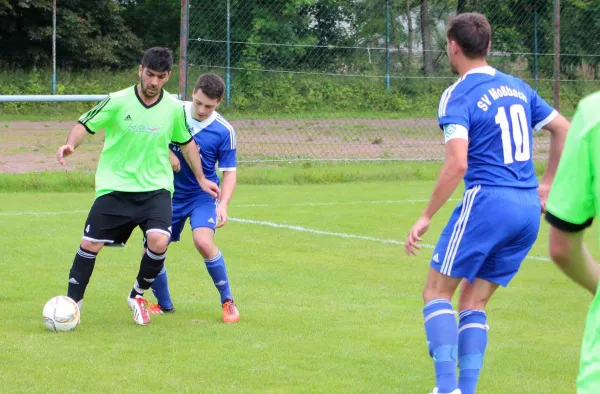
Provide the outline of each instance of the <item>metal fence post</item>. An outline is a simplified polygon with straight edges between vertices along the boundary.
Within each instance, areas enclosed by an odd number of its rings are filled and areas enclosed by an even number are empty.
[[[188,56],[189,25],[189,14],[190,0],[181,0],[181,13],[180,36],[180,51],[179,74],[179,92],[181,100],[186,100],[187,96]]]
[[[390,0],[386,0],[386,90],[390,91],[390,52],[389,48],[390,44]]]
[[[558,112],[559,108],[560,79],[560,0],[554,0],[554,84],[553,88],[554,96],[554,107]]]
[[[52,94],[55,95],[56,93],[56,31],[57,25],[56,21],[57,15],[57,5],[56,0],[53,0],[53,18],[52,16],[53,21],[52,44],[52,67],[53,71],[52,72]]]
[[[230,12],[230,0],[227,0],[227,32],[226,55],[226,106],[229,107],[230,105],[230,101],[231,73],[231,56],[230,47],[231,35]]]
[[[539,53],[538,46],[538,22],[537,3],[534,7],[534,69],[535,89],[537,93],[539,88],[538,81],[539,83],[539,78],[538,51]]]

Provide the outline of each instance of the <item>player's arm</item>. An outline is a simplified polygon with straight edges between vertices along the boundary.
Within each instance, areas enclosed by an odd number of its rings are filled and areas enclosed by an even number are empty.
[[[75,149],[81,145],[85,138],[88,133],[84,126],[78,122],[72,129],[68,136],[67,140],[65,145],[60,146],[57,152],[57,160],[60,164],[64,166],[65,162],[64,158],[74,153]]]
[[[204,174],[201,163],[201,159],[196,142],[192,138],[186,143],[180,145],[182,154],[183,154],[184,158],[191,169],[202,190],[208,193],[214,198],[219,198],[221,193],[217,184],[207,179]]]
[[[428,230],[431,219],[446,202],[454,192],[466,173],[468,165],[468,147],[471,104],[466,96],[456,91],[453,85],[445,91],[441,98],[438,111],[439,123],[444,132],[445,140],[445,160],[439,174],[431,196],[427,205],[420,217],[408,233],[405,244],[405,251],[407,255],[416,254],[416,250],[421,248],[416,243],[421,241],[421,236]]]
[[[424,217],[431,219],[452,195],[464,177],[468,166],[467,162],[468,142],[465,138],[456,138],[446,142],[446,149],[445,160],[440,172],[430,199],[422,215]]]
[[[420,237],[428,230],[429,224],[432,218],[447,201],[452,195],[464,177],[468,166],[468,147],[467,130],[462,126],[453,124],[451,125],[445,125],[445,129],[451,128],[456,129],[448,140],[448,131],[446,131],[447,138],[445,160],[440,172],[427,206],[417,221],[408,234],[405,244],[405,250],[408,255],[412,254],[416,255],[416,250],[421,248],[416,244],[422,240]]]
[[[549,232],[550,255],[555,264],[571,279],[594,295],[598,287],[598,282],[600,275],[600,267],[593,258],[583,243],[584,231],[572,232],[563,231],[556,227],[552,226]]]
[[[57,155],[57,161],[64,166],[65,162],[64,158],[74,153],[75,149],[81,145],[87,134],[93,134],[98,130],[104,128],[112,118],[113,100],[112,102],[110,95],[108,97],[80,117],[77,123],[72,129],[67,138],[66,144],[58,148]]]
[[[228,128],[229,133],[226,134],[222,140],[218,152],[218,164],[219,170],[223,172],[223,175],[221,184],[222,194],[220,203],[217,209],[217,215],[218,223],[217,228],[222,227],[227,222],[228,218],[227,210],[237,182],[237,171],[236,173],[237,157],[236,135],[233,128],[229,127]]]
[[[550,132],[550,144],[549,155],[546,169],[540,182],[539,191],[542,207],[542,211],[545,212],[548,195],[556,173],[563,150],[566,137],[569,126],[569,121],[564,116],[557,114],[552,121],[551,121],[542,128]]]
[[[225,225],[228,220],[227,210],[237,182],[237,171],[225,171],[223,173],[221,185],[221,199],[217,208],[217,217],[218,223],[216,227],[219,228]]]
[[[179,159],[171,149],[169,149],[169,158],[172,168],[174,172],[179,172],[181,169],[181,164]]]
[[[546,217],[551,226],[549,234],[549,249],[550,255],[555,264],[571,279],[592,293],[596,293],[600,272],[600,268],[586,249],[583,243],[584,230],[591,225],[593,218],[596,214],[594,199],[594,182],[593,161],[597,159],[592,149],[596,144],[590,145],[589,137],[595,137],[596,130],[588,132],[594,123],[591,119],[585,119],[583,112],[579,108],[573,119],[570,130],[566,138],[564,149],[548,199]]]
[[[172,142],[179,145],[185,160],[191,169],[199,184],[202,190],[208,193],[214,198],[218,198],[220,195],[220,190],[217,184],[207,179],[204,174],[201,163],[201,160],[197,144],[190,133],[187,123],[185,109],[183,104],[174,115],[174,125],[172,137]]]

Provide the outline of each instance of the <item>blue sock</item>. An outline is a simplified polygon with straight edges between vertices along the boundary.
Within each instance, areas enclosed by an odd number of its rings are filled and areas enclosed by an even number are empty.
[[[227,275],[224,259],[220,250],[219,250],[217,255],[211,259],[205,260],[206,267],[208,272],[212,279],[215,286],[219,292],[221,299],[221,304],[227,299],[233,300],[231,293],[228,276]]]
[[[458,353],[459,360],[458,363],[460,372],[459,379],[459,387],[463,394],[474,394],[478,380],[480,371],[483,365],[483,360],[488,338],[485,312],[480,310],[464,310],[460,315],[459,330]]]
[[[173,308],[173,304],[168,286],[168,279],[166,271],[166,267],[163,266],[163,268],[155,279],[151,286],[152,291],[157,300],[158,304],[162,307],[168,309]]]
[[[430,356],[433,358],[436,377],[436,386],[440,393],[450,393],[457,389],[456,368],[458,333],[457,324],[454,311],[450,301],[443,299],[434,299],[427,304],[423,309],[423,313],[425,321],[425,328],[429,351]]]

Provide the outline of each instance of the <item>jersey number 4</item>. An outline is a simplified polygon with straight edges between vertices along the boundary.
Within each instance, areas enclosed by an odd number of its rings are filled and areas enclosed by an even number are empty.
[[[504,164],[510,164],[515,161],[528,161],[531,157],[529,131],[529,124],[525,110],[521,104],[516,104],[509,107],[510,117],[510,124],[504,107],[499,107],[495,120],[501,129],[501,136],[503,148],[504,160]],[[511,135],[511,128],[515,147],[514,160],[513,157]]]

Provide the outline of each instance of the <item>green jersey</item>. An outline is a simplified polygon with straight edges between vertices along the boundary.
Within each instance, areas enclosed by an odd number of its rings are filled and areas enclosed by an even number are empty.
[[[600,206],[600,179],[594,174],[600,174],[600,92],[585,98],[580,102],[571,124],[567,137],[562,155],[547,203],[547,211],[546,218],[553,226],[564,231],[573,232],[581,231],[590,225]],[[577,380],[577,394],[600,394],[600,291],[598,291],[588,312],[582,345],[579,374]]]
[[[163,90],[155,103],[148,106],[139,97],[136,85],[118,92],[112,93],[103,101],[80,118],[79,122],[92,134],[101,129],[105,129],[105,143],[97,166],[96,179],[96,198],[113,191],[130,192],[142,192],[166,189],[173,193],[173,173],[169,158],[169,143],[185,144],[191,141],[192,137],[188,129],[183,104]]]

